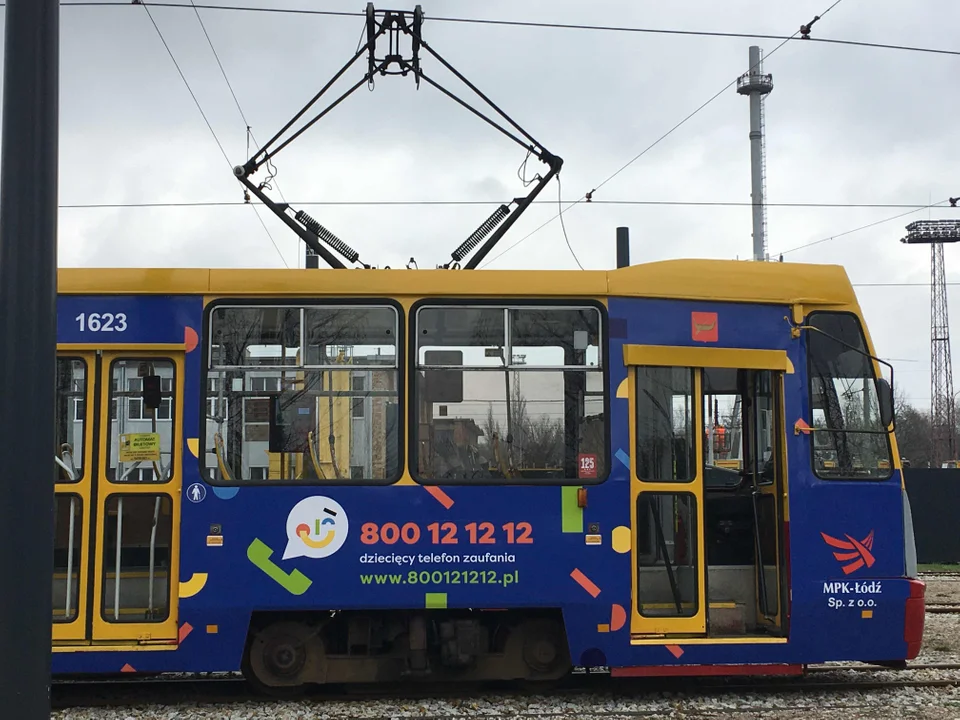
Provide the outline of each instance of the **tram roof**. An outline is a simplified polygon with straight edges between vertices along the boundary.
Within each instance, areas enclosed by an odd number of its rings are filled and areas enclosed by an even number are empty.
[[[188,294],[244,296],[333,296],[426,297],[435,296],[478,297],[566,297],[577,296],[601,298],[608,296],[666,298],[755,303],[823,305],[856,305],[855,293],[844,268],[837,265],[718,260],[682,259],[634,265],[621,269],[577,271],[544,270],[270,269],[195,269],[133,268],[99,269],[66,268],[58,270],[58,289],[60,294]]]

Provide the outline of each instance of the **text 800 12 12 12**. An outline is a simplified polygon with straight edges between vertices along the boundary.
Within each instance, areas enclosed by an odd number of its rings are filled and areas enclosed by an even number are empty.
[[[436,522],[429,524],[422,530],[419,524],[411,522],[402,524],[389,522],[381,525],[369,521],[361,526],[361,542],[370,545],[381,543],[391,545],[399,542],[410,545],[416,544],[423,538],[432,544],[458,544],[462,541],[469,544],[533,544],[532,527],[529,522],[509,522],[502,525],[498,530],[492,522],[468,523],[461,527],[452,522]]]

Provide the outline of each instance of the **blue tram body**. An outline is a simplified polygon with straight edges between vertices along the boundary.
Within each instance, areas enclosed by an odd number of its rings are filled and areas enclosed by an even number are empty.
[[[150,558],[150,583],[169,595],[167,614],[154,634],[146,617],[120,622],[121,578],[121,530],[110,527],[125,511],[106,496],[127,491],[93,470],[79,493],[58,483],[58,498],[79,497],[83,506],[69,565],[72,603],[59,624],[78,628],[54,637],[53,674],[249,670],[252,647],[265,652],[251,673],[266,685],[292,685],[301,675],[309,680],[394,678],[444,665],[467,675],[494,646],[499,617],[535,624],[524,637],[525,672],[501,663],[509,677],[552,677],[572,666],[609,669],[612,674],[698,674],[709,672],[783,672],[826,660],[900,661],[917,655],[923,630],[922,584],[917,581],[909,512],[893,435],[884,431],[849,443],[891,448],[875,466],[846,478],[818,476],[810,355],[816,312],[848,314],[860,328],[856,304],[642,296],[565,292],[562,301],[599,300],[601,315],[603,449],[586,457],[582,482],[420,483],[407,468],[400,483],[222,482],[209,475],[207,371],[212,350],[210,302],[238,295],[211,287],[196,292],[64,291],[62,272],[58,330],[61,356],[87,359],[88,419],[104,413],[109,389],[93,385],[92,374],[107,372],[104,350],[119,358],[180,352],[172,461],[180,466],[174,489],[138,485],[137,492],[172,493],[166,566]],[[776,481],[769,486],[711,487],[707,471],[745,483],[744,459],[706,466],[706,443],[713,443],[708,370],[675,372],[677,367],[728,369],[760,387],[759,372],[774,378],[766,420],[756,410],[755,425],[767,422]],[[687,411],[673,390],[671,436],[644,456],[637,436],[662,420],[638,420],[638,403],[656,403],[660,385],[640,386],[665,368],[672,378],[689,377]],[[252,628],[295,625],[319,617],[326,628],[337,617],[356,618],[326,637],[323,653],[294,661],[263,646],[283,646],[282,633],[256,644]],[[416,399],[400,389],[398,423],[414,433]],[[411,345],[418,316],[410,302],[403,302],[398,337]],[[400,387],[416,373],[414,353],[398,343]],[[278,281],[256,299],[303,303],[309,293],[286,294]],[[381,646],[393,669],[367,672],[358,663]],[[645,491],[636,466],[657,464],[677,478],[658,477]],[[89,442],[88,468],[104,465],[110,448],[102,438]],[[742,417],[767,400],[761,391],[744,390],[737,406]],[[401,432],[397,464],[412,469],[414,442]],[[686,456],[693,458],[690,486],[679,493]],[[544,618],[554,618],[562,638],[536,627]],[[820,454],[827,468],[835,455],[844,440]],[[418,295],[417,302],[442,303],[447,294]],[[159,552],[156,538],[138,544],[139,551]],[[512,295],[492,289],[493,299],[507,306]],[[345,660],[353,670],[335,670],[334,655]],[[684,411],[690,427],[677,429],[677,414]],[[695,274],[729,263],[701,263]],[[864,380],[856,401],[874,392]],[[471,621],[489,629],[483,643]],[[103,436],[112,426],[91,419]],[[737,538],[737,525],[757,524]],[[871,357],[866,335],[860,356]]]

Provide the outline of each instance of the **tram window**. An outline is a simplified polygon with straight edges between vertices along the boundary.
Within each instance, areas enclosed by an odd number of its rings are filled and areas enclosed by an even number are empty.
[[[513,483],[596,483],[605,480],[608,466],[606,398],[600,342],[601,312],[595,307],[423,306],[416,311],[417,365],[414,390],[417,424],[412,442],[416,478],[424,482]]]
[[[172,520],[172,504],[170,496],[139,494],[135,495],[112,495],[106,500],[105,534],[103,546],[102,613],[105,620],[112,623],[135,622],[161,622],[169,616]]]
[[[695,371],[689,368],[643,366],[636,370],[636,412],[637,476],[647,482],[689,482],[697,476],[694,385]]]
[[[817,312],[809,315],[808,322],[815,330],[808,331],[807,340],[810,391],[813,465],[817,476],[829,479],[852,479],[881,480],[891,477],[892,459],[888,433],[881,420],[877,383],[872,361],[865,355],[866,343],[858,318],[851,313]]]
[[[56,438],[54,451],[57,465],[56,483],[78,482],[83,477],[86,419],[86,362],[77,358],[58,357],[56,364],[56,401],[55,416]]]
[[[697,504],[694,495],[686,493],[659,493],[641,492],[637,499],[637,536],[641,545],[637,557],[637,598],[638,612],[645,617],[689,617],[697,614],[699,603],[698,591]]]
[[[744,388],[737,375],[743,372],[733,368],[704,368],[702,378],[704,432],[703,453],[705,484],[708,488],[734,488],[741,483],[740,470],[743,466],[745,443],[742,420]]]
[[[205,474],[216,484],[274,483],[390,484],[401,476],[399,390],[399,314],[394,307],[367,305],[336,305],[243,307],[224,305],[212,308],[209,321],[210,343],[206,384]]]
[[[775,452],[777,436],[775,388],[779,386],[778,377],[773,372],[730,368],[704,368],[702,377],[703,413],[703,461],[705,469],[705,486],[715,489],[736,487],[742,482],[740,470],[749,469],[756,463],[757,483],[763,486],[774,482]],[[749,409],[751,403],[755,403],[754,411],[745,426],[743,421],[745,408]],[[745,437],[745,433],[752,434],[752,438]]]
[[[211,367],[283,366],[296,364],[301,342],[301,308],[295,307],[216,307],[211,314],[211,336],[209,362]]]
[[[110,421],[107,444],[110,462],[106,472],[109,481],[119,483],[161,483],[169,481],[171,475],[176,429],[174,425],[176,392],[175,366],[172,360],[161,358],[141,359],[115,359],[111,365]],[[143,397],[143,377],[160,376],[161,400],[158,409],[149,408]]]
[[[82,498],[77,495],[56,493],[55,498],[55,537],[53,579],[53,622],[71,622],[77,617],[79,597],[79,578],[82,549],[81,545],[83,516],[82,509]]]

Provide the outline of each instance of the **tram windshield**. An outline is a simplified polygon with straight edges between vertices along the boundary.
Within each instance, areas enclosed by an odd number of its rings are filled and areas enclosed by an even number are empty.
[[[810,315],[809,324],[815,329],[808,334],[808,346],[813,437],[814,468],[819,477],[835,479],[883,479],[891,476],[891,453],[887,429],[881,410],[881,394],[889,385],[881,389],[877,381],[860,324],[856,316],[846,313],[819,312]]]

